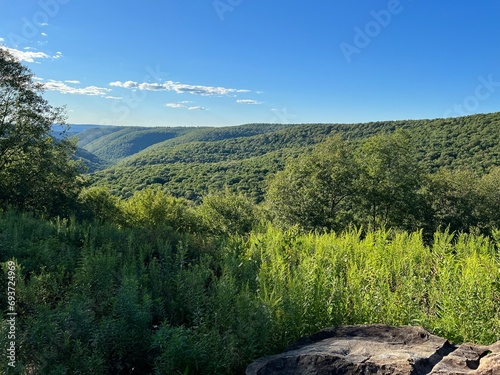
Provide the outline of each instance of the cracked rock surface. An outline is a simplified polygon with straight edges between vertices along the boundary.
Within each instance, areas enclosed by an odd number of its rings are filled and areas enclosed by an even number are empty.
[[[306,374],[315,375],[338,374],[381,374],[442,375],[446,374],[455,375],[475,374],[488,375],[500,374],[500,342],[489,346],[466,344],[458,346],[443,338],[431,334],[422,328],[409,326],[393,327],[382,325],[360,325],[326,329],[306,338],[301,339],[282,354],[260,359],[248,366],[245,375],[293,375]]]

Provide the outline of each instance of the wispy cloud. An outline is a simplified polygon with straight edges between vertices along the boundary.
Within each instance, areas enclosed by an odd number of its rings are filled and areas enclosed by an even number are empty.
[[[190,85],[172,81],[168,81],[161,83],[147,83],[149,82],[140,83],[133,81],[127,81],[123,82],[119,81],[109,83],[109,85],[115,87],[152,91],[173,91],[179,93],[189,93],[194,95],[209,96],[225,96],[233,94],[250,92],[250,90],[219,87],[199,85]]]
[[[123,99],[122,97],[110,96],[105,96],[105,99],[121,100]]]
[[[23,51],[15,49],[2,46],[3,47],[0,47],[5,49],[10,53],[17,59],[21,61],[27,62],[31,62],[31,63],[35,62],[35,59],[43,59],[50,58],[50,56],[43,52],[25,51]]]
[[[192,111],[203,111],[207,110],[207,108],[200,106],[189,106],[185,104],[187,104],[194,103],[190,101],[180,101],[182,102],[172,103],[166,103],[165,106],[169,108],[180,109],[186,109]]]
[[[165,104],[166,107],[173,108],[186,108],[185,105],[184,105],[180,103],[169,103]]]
[[[5,46],[0,46],[0,48],[4,48],[10,53],[17,59],[21,61],[32,63],[36,62],[37,59],[46,59],[50,58],[57,59],[62,57],[62,52],[57,52],[55,56],[51,56],[43,52],[30,50],[19,50],[14,48],[10,48]],[[0,38],[0,43],[4,43],[4,39]]]
[[[74,84],[78,84],[82,83],[78,80],[66,80],[63,82],[67,83]]]
[[[262,102],[259,102],[255,100],[244,99],[240,99],[236,101],[238,102],[236,103],[244,104],[248,104],[253,105],[262,104]]]
[[[53,80],[49,80],[48,82],[43,83],[44,88],[49,91],[54,91],[59,92],[63,94],[75,94],[79,95],[100,96],[107,96],[108,91],[109,92],[113,90],[96,86],[78,87],[74,87],[67,84],[65,82]]]

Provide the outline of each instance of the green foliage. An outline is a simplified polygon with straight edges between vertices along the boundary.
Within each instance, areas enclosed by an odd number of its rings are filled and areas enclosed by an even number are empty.
[[[99,158],[107,162],[115,162],[126,157],[137,153],[154,144],[177,137],[192,130],[194,128],[156,128],[134,127],[111,127],[107,128],[90,129],[77,135],[79,141],[79,145],[89,152],[95,155]]]
[[[494,244],[482,237],[464,236],[455,237],[446,233],[437,233],[432,248],[424,246],[420,232],[411,234],[386,231],[369,232],[362,240],[359,230],[336,235],[308,235],[298,236],[292,232],[279,232],[271,230],[252,239],[253,243],[248,255],[251,260],[259,264],[259,297],[269,309],[273,322],[273,333],[282,343],[291,343],[298,337],[314,332],[322,327],[349,324],[383,323],[392,325],[417,324],[457,341],[494,342],[500,337],[500,328],[498,314],[499,282],[498,264]]]
[[[192,229],[196,222],[196,219],[190,203],[185,199],[172,197],[157,189],[151,188],[146,188],[145,190],[135,193],[133,197],[123,202],[122,207],[126,220],[127,224],[136,227],[168,227],[177,230],[186,231]]]
[[[419,205],[420,198],[418,192],[422,183],[421,170],[410,134],[405,131],[397,131],[390,135],[381,134],[370,138],[362,144],[357,153],[357,161],[361,170],[360,177],[357,183],[357,199],[361,204],[358,222],[376,228],[385,227],[389,228],[394,227],[412,230],[417,228]]]
[[[478,226],[478,218],[475,214],[475,210],[480,206],[480,198],[478,194],[478,184],[480,180],[479,176],[475,173],[469,170],[455,170],[443,169],[429,176],[426,192],[429,201],[434,212],[435,224],[447,227],[454,231],[459,230],[463,231]]]
[[[343,203],[354,194],[354,184],[358,177],[359,172],[357,167],[353,162],[354,156],[353,147],[336,136],[319,146],[310,154],[302,158],[290,160],[284,171],[277,173],[270,184],[267,201],[270,209],[279,225],[286,228],[297,224],[308,230],[315,229],[338,229],[342,224],[346,225],[345,209]]]
[[[453,340],[489,343],[500,340],[500,278],[498,258],[500,217],[500,113],[449,119],[348,124],[319,124],[301,125],[255,124],[226,128],[144,128],[102,127],[78,133],[82,156],[97,168],[104,162],[116,165],[92,175],[94,187],[81,190],[77,165],[71,158],[76,146],[63,136],[57,140],[50,135],[53,122],[61,120],[61,110],[47,105],[29,71],[0,49],[0,109],[4,117],[0,117],[0,266],[5,273],[8,260],[16,262],[16,310],[18,314],[17,373],[78,374],[228,374],[241,373],[253,359],[282,350],[293,341],[327,326],[368,323],[417,324]],[[9,205],[64,217],[50,220],[11,209]],[[4,341],[8,326],[4,317],[0,322],[0,337]],[[5,293],[0,299],[0,309],[7,310]],[[269,186],[266,205],[256,206],[254,202],[262,202]],[[263,221],[264,214],[270,213],[274,224]]]
[[[374,229],[381,228],[395,228],[412,231],[423,229],[426,240],[430,240],[437,227],[448,228],[454,231],[476,232],[490,235],[492,228],[500,226],[500,217],[496,208],[500,201],[500,173],[498,167],[492,168],[490,172],[481,175],[470,170],[439,169],[436,173],[424,175],[422,165],[418,161],[412,138],[406,131],[399,130],[392,134],[380,134],[367,139],[355,148],[337,138],[322,144],[309,154],[289,161],[285,169],[277,173],[270,182],[267,201],[274,223],[283,228],[289,228],[297,225],[304,230],[343,230],[353,225]]]
[[[432,227],[448,227],[454,231],[479,231],[486,234],[491,234],[491,229],[500,226],[500,217],[498,207],[500,200],[500,176],[499,167],[493,167],[490,172],[481,176],[469,169],[453,170],[443,169],[428,177],[424,193],[433,212]]]
[[[41,96],[42,88],[41,84],[35,82],[29,69],[20,64],[7,50],[0,48],[0,206],[4,208],[9,205],[53,215],[69,214],[81,184],[77,178],[79,171],[79,164],[71,160],[75,147],[74,143],[65,138],[56,140],[50,135],[53,123],[64,123],[63,109],[53,107]]]
[[[86,188],[81,191],[78,197],[78,201],[81,207],[78,215],[80,219],[91,220],[97,220],[101,222],[110,222],[121,223],[124,219],[124,215],[120,208],[120,203],[119,199],[111,194],[108,189],[99,187],[92,187],[90,188]]]
[[[447,119],[377,122],[358,124],[306,124],[300,125],[252,124],[235,127],[213,128],[185,128],[185,132],[163,142],[159,141],[105,169],[92,175],[93,183],[100,186],[109,186],[113,194],[123,197],[129,197],[136,191],[150,185],[161,185],[163,190],[175,196],[200,202],[207,193],[224,189],[227,185],[231,191],[244,193],[255,202],[262,202],[266,191],[265,179],[284,168],[288,158],[309,153],[312,146],[324,142],[331,134],[338,134],[353,144],[361,143],[368,138],[380,133],[391,134],[399,129],[405,130],[412,140],[412,146],[424,172],[434,172],[443,167],[454,169],[467,167],[481,174],[500,164],[500,113],[487,114]],[[142,132],[154,132],[162,129],[146,128],[140,131],[135,128],[129,132],[135,135],[125,144],[133,144]],[[109,140],[104,133],[100,148],[104,153]],[[79,135],[95,130],[94,143],[100,140],[98,133],[106,129],[92,129]],[[110,133],[127,134],[123,128]],[[118,136],[114,147],[120,148]],[[167,132],[169,127],[162,130]]]
[[[489,232],[491,228],[500,227],[500,210],[498,209],[500,206],[500,166],[495,166],[487,174],[483,175],[478,187],[478,193],[481,198],[477,210],[481,216],[480,225],[483,230]]]
[[[246,197],[232,193],[226,188],[225,193],[213,193],[203,198],[203,203],[197,208],[197,212],[203,222],[204,226],[212,233],[220,235],[223,234],[232,235],[249,233],[253,228],[257,222],[257,215],[255,206]]]
[[[109,166],[109,163],[102,160],[95,155],[80,147],[77,147],[75,152],[74,159],[78,160],[82,164],[83,164],[86,169],[86,173],[92,173],[98,170],[103,169]]]
[[[17,330],[17,373],[80,374],[176,373],[183,374],[240,374],[253,359],[280,351],[300,337],[329,326],[370,323],[417,324],[457,342],[469,341],[488,344],[500,339],[500,278],[498,258],[498,230],[491,230],[496,240],[481,236],[437,232],[429,245],[424,244],[421,232],[408,233],[391,230],[366,231],[356,230],[325,234],[302,234],[294,228],[286,231],[269,226],[262,232],[253,231],[245,236],[227,235],[213,241],[200,241],[201,232],[176,236],[161,227],[117,227],[106,222],[82,223],[65,220],[51,222],[13,211],[0,212],[0,265],[5,273],[7,260],[16,262]],[[7,325],[4,317],[0,322],[0,335],[4,338]],[[0,308],[5,311],[7,301],[4,293],[0,299]],[[0,365],[6,369],[4,356]]]

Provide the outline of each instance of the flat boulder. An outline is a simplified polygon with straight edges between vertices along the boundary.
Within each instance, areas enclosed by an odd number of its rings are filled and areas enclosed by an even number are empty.
[[[441,375],[448,374],[453,375],[474,374],[489,375],[500,374],[500,343],[489,346],[466,344],[458,346],[443,338],[431,334],[423,328],[410,326],[394,327],[383,325],[357,325],[325,329],[311,336],[301,339],[281,354],[257,360],[247,367],[246,375],[297,375],[301,374],[315,375],[338,374],[382,374]]]

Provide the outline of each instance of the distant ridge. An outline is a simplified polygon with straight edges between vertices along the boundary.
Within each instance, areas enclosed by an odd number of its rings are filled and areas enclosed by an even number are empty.
[[[149,185],[158,185],[172,194],[198,200],[208,192],[227,187],[248,195],[258,202],[262,200],[267,177],[284,167],[286,160],[308,152],[312,146],[323,141],[331,134],[338,134],[354,143],[379,133],[391,133],[398,129],[405,129],[413,139],[421,161],[430,172],[442,167],[457,168],[469,168],[481,173],[488,171],[493,165],[500,165],[500,112],[445,119],[386,121],[352,124],[251,124],[229,127],[205,128],[184,127],[168,128],[134,127],[109,127],[88,128],[76,134],[80,146],[101,161],[100,170],[91,175],[95,185],[107,185],[116,195],[127,196]]]

